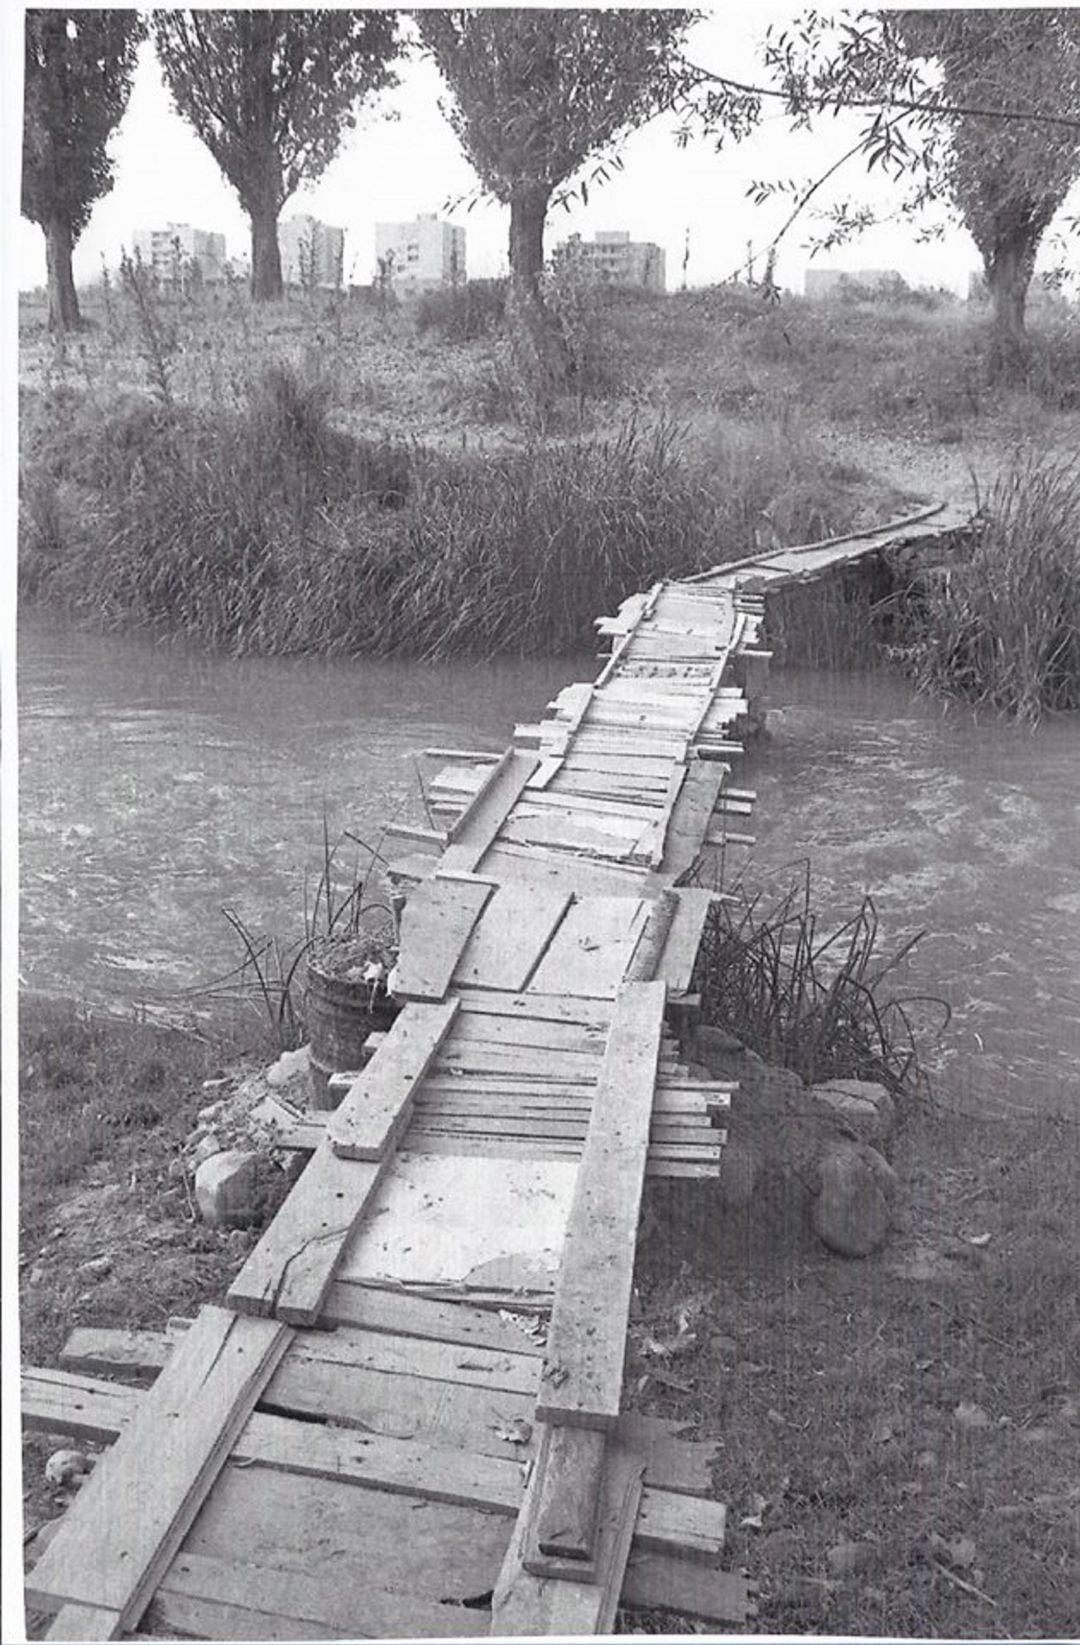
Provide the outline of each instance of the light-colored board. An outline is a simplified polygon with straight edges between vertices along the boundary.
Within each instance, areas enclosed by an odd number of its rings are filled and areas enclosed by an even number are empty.
[[[645,871],[644,865],[637,866],[601,860],[567,852],[501,842],[486,853],[481,865],[485,873],[531,886],[546,889],[554,887],[580,895],[632,895],[643,882]]]
[[[633,1551],[627,1566],[621,1600],[629,1608],[674,1610],[709,1623],[733,1626],[740,1631],[756,1613],[751,1584],[739,1573],[709,1569],[702,1565],[665,1554]]]
[[[403,1000],[439,1001],[445,997],[461,954],[492,892],[491,886],[480,881],[444,878],[436,876],[413,889],[407,898],[400,923],[400,951],[393,984],[396,997]]]
[[[111,1640],[119,1637],[122,1630],[120,1613],[115,1610],[81,1604],[68,1603],[62,1606],[45,1633],[45,1639],[85,1642]]]
[[[570,893],[561,890],[535,891],[513,883],[498,886],[459,958],[454,977],[456,985],[503,990],[523,989],[569,905]]]
[[[541,1265],[547,1276],[557,1267],[575,1174],[573,1162],[484,1160],[476,1157],[465,1162],[419,1155],[411,1147],[399,1153],[369,1214],[351,1238],[342,1260],[340,1277],[347,1279],[459,1284],[467,1290],[479,1268],[500,1258],[526,1268]]]
[[[529,796],[530,811],[533,816],[549,810],[577,813],[591,819],[624,818],[626,833],[639,832],[655,818],[660,809],[659,800],[652,794],[635,793],[631,799],[601,795],[586,795],[575,793],[560,782],[559,786],[543,793]],[[633,784],[627,783],[626,788],[631,789]]]
[[[684,993],[690,989],[694,966],[709,910],[715,899],[707,889],[685,888],[676,891],[677,905],[656,974],[666,982],[672,995]]]
[[[448,833],[449,841],[457,838],[467,811],[475,807],[480,799],[499,779],[510,759],[510,749],[506,748],[494,762],[489,762],[482,774],[481,780],[471,797],[468,805]]]
[[[722,1535],[721,1505],[707,1503],[704,1518],[700,1499],[710,1490],[711,1445],[674,1438],[671,1431],[677,1424],[629,1413],[620,1418],[618,1430],[627,1444],[642,1450],[647,1459],[646,1488],[636,1539],[642,1547],[684,1547],[698,1542],[703,1522],[711,1524],[713,1536]],[[111,1443],[137,1412],[143,1390],[71,1373],[28,1368],[22,1374],[22,1416],[28,1429]],[[464,1452],[466,1468],[481,1469],[483,1458],[494,1459],[501,1473],[482,1475],[484,1494],[468,1500],[516,1513],[520,1495],[520,1465],[529,1447],[494,1440],[492,1450],[472,1456],[467,1433],[454,1444],[443,1431],[425,1436],[424,1445]],[[320,1442],[328,1447],[327,1467],[338,1473],[336,1444],[353,1444],[363,1469],[366,1456],[364,1430],[300,1424],[300,1434],[314,1445],[309,1457],[316,1455]],[[242,1430],[232,1454],[265,1461],[269,1458],[258,1448],[267,1420],[288,1423],[290,1419],[254,1413]],[[143,1333],[158,1340],[146,1350],[143,1369],[151,1378],[159,1373],[173,1344],[164,1333]],[[479,1312],[455,1303],[389,1293],[395,1301],[409,1301],[445,1311]],[[418,1441],[393,1438],[391,1442],[409,1456]],[[43,1378],[51,1378],[47,1398],[42,1399]],[[369,1442],[388,1443],[387,1436],[372,1435]],[[493,1324],[503,1323],[495,1312],[486,1310]],[[389,1452],[379,1452],[387,1468]],[[299,1441],[294,1449],[305,1452]]]
[[[330,1288],[322,1318],[324,1325],[351,1325],[373,1331],[383,1331],[402,1336],[414,1336],[492,1350],[509,1350],[536,1357],[544,1352],[535,1337],[511,1319],[504,1320],[491,1311],[475,1309],[462,1302],[450,1304],[356,1283],[336,1282]]]
[[[355,1161],[378,1161],[387,1154],[406,1125],[415,1089],[439,1051],[458,1009],[458,1000],[454,997],[437,1003],[410,1003],[399,1013],[374,1057],[360,1073],[327,1123],[327,1137],[336,1155]]]
[[[479,795],[475,803],[463,816],[455,832],[455,838],[447,848],[440,866],[444,870],[475,871],[480,865],[485,854],[495,839],[503,822],[539,764],[537,754],[519,749],[511,749],[505,764],[500,767],[496,780]]]
[[[298,1569],[280,1570],[270,1564],[234,1561],[186,1552],[176,1557],[158,1588],[151,1614],[158,1626],[216,1640],[278,1641],[373,1638],[453,1638],[467,1629],[467,1612],[431,1599],[417,1599],[407,1592],[381,1589],[370,1580],[358,1580],[348,1567],[317,1579]]]
[[[568,1223],[537,1411],[545,1420],[595,1427],[613,1427],[619,1414],[637,1230],[649,1142],[649,1129],[666,990],[663,981],[628,983],[619,992]]]
[[[549,993],[563,992],[599,998],[614,998],[647,917],[647,904],[632,898],[584,897],[571,908],[535,973],[527,990]]]
[[[242,1267],[227,1294],[230,1305],[243,1313],[266,1315],[274,1313],[297,1324],[314,1325],[322,1310],[324,1298],[350,1234],[374,1196],[393,1157],[391,1153],[372,1163],[339,1158],[325,1135],[297,1182]]]
[[[606,1030],[560,1021],[467,1011],[460,1012],[453,1030],[452,1040],[456,1044],[468,1041],[488,1042],[504,1048],[511,1046],[530,1046],[541,1050],[602,1053],[606,1038]],[[539,1071],[542,1067],[542,1058],[533,1058],[532,1065]]]
[[[414,1155],[446,1158],[464,1163],[476,1159],[492,1162],[505,1161],[536,1163],[573,1163],[580,1159],[584,1143],[570,1139],[474,1136],[467,1133],[450,1134],[427,1130],[418,1125],[410,1142],[410,1150]],[[664,1144],[649,1145],[645,1173],[647,1178],[700,1179],[717,1179],[721,1170],[722,1142],[714,1147],[702,1145],[692,1149],[672,1148]],[[520,1291],[517,1280],[506,1291],[512,1303]]]
[[[501,836],[505,841],[526,845],[537,845],[584,853],[602,860],[623,863],[642,856],[641,843],[646,837],[651,838],[651,825],[624,824],[619,817],[588,819],[579,813],[539,810],[531,814],[516,814],[505,823]],[[647,851],[643,860],[649,860]]]
[[[504,992],[481,993],[462,987],[456,990],[464,1014],[476,1013],[581,1024],[601,1027],[605,1033],[610,1022],[612,1008],[610,1002],[573,998],[558,994],[545,995],[535,987],[528,992]]]
[[[692,761],[670,820],[665,840],[665,849],[657,871],[659,875],[676,877],[690,868],[697,860],[705,844],[709,822],[726,774],[725,765]]]
[[[495,1637],[550,1635],[557,1638],[580,1634],[603,1634],[612,1631],[642,1492],[642,1464],[634,1454],[612,1443],[606,1455],[596,1533],[595,1562],[597,1579],[589,1582],[536,1575],[526,1569],[534,1504],[539,1484],[535,1476],[531,1480],[493,1593],[491,1630]]]
[[[425,1600],[460,1601],[490,1591],[510,1537],[511,1523],[506,1516],[396,1493],[360,1490],[352,1483],[281,1472],[277,1469],[229,1464],[183,1551],[244,1563],[262,1563],[271,1549],[276,1569],[299,1571],[332,1587],[340,1571],[348,1571],[351,1580]],[[467,1623],[471,1613],[448,1605],[460,1624]]]
[[[219,1308],[206,1307],[185,1334],[150,1393],[145,1396],[108,1459],[86,1481],[61,1530],[33,1570],[27,1589],[29,1602],[51,1610],[58,1600],[117,1611],[121,1630],[136,1626],[159,1578],[185,1537],[236,1437],[292,1339],[292,1331],[275,1323],[241,1318]]]
[[[541,1051],[533,1047],[508,1043],[502,1046],[487,1042],[451,1039],[440,1049],[432,1066],[435,1074],[459,1070],[462,1074],[509,1073],[525,1081],[535,1072],[552,1082],[574,1083],[595,1078],[598,1072],[595,1054],[591,1051],[576,1052],[552,1048]]]
[[[545,1427],[535,1464],[538,1476],[533,1494],[531,1527],[526,1535],[526,1559],[535,1541],[536,1555],[591,1562],[607,1440],[602,1431]]]

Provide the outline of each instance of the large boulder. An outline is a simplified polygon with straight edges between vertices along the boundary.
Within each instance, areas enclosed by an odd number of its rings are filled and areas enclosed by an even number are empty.
[[[817,1161],[815,1190],[811,1200],[810,1212],[812,1228],[828,1248],[843,1255],[858,1257],[870,1254],[884,1242],[892,1223],[898,1184],[895,1172],[879,1152],[868,1145],[844,1140],[829,1147]]]
[[[810,1097],[821,1109],[824,1116],[841,1121],[850,1130],[853,1137],[881,1150],[887,1146],[896,1128],[897,1119],[895,1105],[888,1091],[879,1083],[854,1079],[833,1079],[810,1087]]]
[[[205,1223],[214,1228],[238,1228],[248,1226],[257,1218],[260,1207],[260,1155],[250,1150],[230,1149],[215,1153],[200,1163],[195,1174],[195,1196],[200,1216]]]

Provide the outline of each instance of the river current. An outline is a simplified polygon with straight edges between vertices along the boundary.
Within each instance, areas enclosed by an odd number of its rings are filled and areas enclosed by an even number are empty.
[[[252,932],[296,943],[322,867],[324,814],[332,840],[344,829],[373,842],[386,819],[424,823],[415,756],[431,745],[501,749],[517,720],[536,720],[561,684],[596,673],[590,658],[425,665],[404,662],[218,658],[140,637],[91,634],[33,616],[19,630],[21,977],[26,987],[169,1013],[200,1007],[199,990],[240,963],[242,950],[221,909],[232,907]],[[1057,718],[1032,732],[915,697],[905,682],[884,671],[855,674],[776,670],[771,681],[769,734],[740,768],[738,781],[756,788],[755,846],[745,871],[773,897],[808,857],[821,929],[841,923],[869,891],[879,912],[885,949],[917,930],[926,932],[898,976],[899,991],[947,1000],[953,1020],[925,1052],[940,1098],[967,1111],[1068,1109],[1080,1114],[1080,716]]]

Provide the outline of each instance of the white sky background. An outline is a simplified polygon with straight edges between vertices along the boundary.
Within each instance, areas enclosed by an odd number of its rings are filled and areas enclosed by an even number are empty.
[[[853,119],[828,119],[814,135],[793,134],[787,119],[773,115],[753,136],[718,153],[706,138],[679,149],[673,119],[660,119],[632,135],[623,147],[624,171],[590,191],[589,205],[549,213],[546,248],[575,230],[589,237],[598,229],[627,229],[634,239],[656,240],[666,251],[668,289],[681,285],[685,231],[690,230],[689,284],[702,285],[726,278],[745,262],[747,241],[764,248],[791,208],[782,197],[757,208],[745,197],[749,181],[760,178],[812,180],[850,147],[859,128]],[[467,228],[467,271],[473,278],[505,273],[508,212],[487,199],[447,212],[447,203],[476,194],[476,180],[438,106],[443,84],[434,65],[416,55],[399,64],[400,86],[365,114],[322,179],[287,202],[282,219],[302,210],[346,230],[346,280],[367,284],[374,271],[374,223],[410,219],[420,212],[438,211]],[[169,220],[224,233],[231,258],[248,256],[248,221],[208,151],[172,107],[148,41],[142,46],[130,104],[113,142],[115,187],[97,206],[75,250],[75,280],[82,285],[100,276],[102,256],[113,269],[138,228],[163,227]],[[883,225],[834,252],[817,257],[818,266],[895,268],[914,284],[947,284],[962,292],[980,260],[966,231],[951,228],[943,241],[918,245],[911,224]],[[761,0],[714,9],[690,36],[689,53],[696,62],[739,78],[762,80],[758,51],[768,23],[790,20],[802,7]],[[849,194],[890,211],[900,192],[867,177],[862,162],[853,159],[821,197],[823,203]],[[46,276],[41,229],[19,218],[17,246],[18,288],[41,286]],[[777,272],[781,285],[801,291],[810,223],[802,220],[784,237]],[[397,120],[380,118],[383,110],[396,111]]]

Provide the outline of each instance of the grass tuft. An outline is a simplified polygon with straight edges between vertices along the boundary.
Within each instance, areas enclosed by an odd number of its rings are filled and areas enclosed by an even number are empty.
[[[937,581],[913,609],[913,632],[904,653],[922,687],[1010,713],[1033,725],[1045,711],[1080,707],[1080,461],[1047,459],[1029,450],[1018,455],[1000,476],[987,499],[983,525],[970,555]]]

